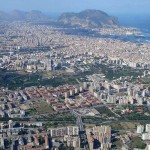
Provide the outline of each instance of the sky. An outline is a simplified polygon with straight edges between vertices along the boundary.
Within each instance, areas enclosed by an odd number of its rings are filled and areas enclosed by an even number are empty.
[[[136,14],[150,14],[149,8],[150,6],[150,0],[0,0],[0,10],[5,11],[11,11],[15,9],[27,11],[34,10],[39,10],[46,13],[53,13],[72,12],[78,12],[87,9],[97,9],[102,10],[110,14],[120,13],[123,14],[129,13]]]

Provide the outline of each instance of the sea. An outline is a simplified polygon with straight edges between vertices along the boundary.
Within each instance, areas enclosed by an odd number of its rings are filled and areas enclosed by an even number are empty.
[[[129,41],[139,43],[150,42],[150,14],[111,14],[112,16],[116,16],[118,19],[119,23],[121,26],[137,28],[138,30],[142,32],[142,34],[141,36],[129,35],[106,35],[104,36],[95,34],[96,33],[90,33],[85,30],[80,31],[69,29],[70,31],[66,30],[68,31],[63,30],[68,34],[79,34],[79,32],[80,32],[82,36],[90,36],[94,34],[96,36],[94,37],[109,38],[119,39],[125,41]],[[52,18],[56,19],[59,15],[60,17],[60,13],[53,13],[49,14],[46,15],[48,15]]]
[[[120,24],[124,26],[130,27],[134,27],[138,28],[144,32],[146,33],[150,33],[150,13],[149,15],[145,14],[141,14],[140,16],[140,14],[136,15],[128,14],[120,14],[115,16],[119,17],[118,18]]]
[[[115,16],[119,17],[118,18],[119,23],[123,26],[136,28],[142,32],[142,36],[140,37],[133,37],[137,39],[137,41],[144,42],[150,42],[150,14],[136,14],[138,15],[134,14],[135,15],[127,14],[120,14]]]

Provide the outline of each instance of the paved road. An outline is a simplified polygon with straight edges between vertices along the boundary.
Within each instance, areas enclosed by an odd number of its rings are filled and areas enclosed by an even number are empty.
[[[79,128],[80,131],[84,131],[85,130],[83,124],[82,120],[81,115],[80,115],[76,112],[73,110],[69,111],[77,118],[76,123]]]

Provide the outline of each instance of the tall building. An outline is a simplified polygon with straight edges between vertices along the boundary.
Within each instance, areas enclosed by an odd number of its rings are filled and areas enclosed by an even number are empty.
[[[73,136],[71,135],[75,136],[73,135],[79,135],[79,130],[78,126],[67,126],[69,127],[55,128],[50,129],[51,138],[52,137],[62,137],[66,135]]]
[[[150,140],[150,134],[148,133],[143,133],[142,136],[142,140]]]
[[[34,136],[34,139],[35,145],[39,145],[39,140],[37,136]]]
[[[8,121],[9,127],[9,129],[13,128],[13,121],[11,120]]]
[[[145,131],[149,133],[150,133],[150,124],[146,124],[146,130]]]
[[[144,131],[144,126],[142,125],[138,125],[137,128],[137,132],[138,134],[142,134]]]
[[[67,143],[67,146],[70,147],[79,148],[80,146],[80,140],[79,136],[70,136],[66,135],[65,137],[64,135],[64,141],[68,142]]]
[[[70,96],[74,96],[75,92],[75,90],[70,90]]]
[[[46,70],[49,71],[53,70],[52,63],[53,65],[53,61],[48,59],[46,61]]]
[[[67,134],[67,128],[65,127],[61,127],[63,128],[54,128],[50,129],[51,138],[52,137],[62,137]]]
[[[95,141],[98,141],[99,143],[99,147],[96,147],[98,150],[98,148],[102,150],[106,150],[111,148],[111,127],[109,126],[96,126],[91,129],[86,129],[87,138],[89,143],[90,150],[93,150],[95,148]]]
[[[49,139],[47,135],[45,137],[45,148],[48,149],[49,149]]]
[[[77,126],[68,126],[67,129],[67,134],[70,135],[78,135],[79,133],[79,127]]]
[[[5,147],[4,142],[4,138],[2,137],[0,137],[0,149],[4,149]]]
[[[88,85],[87,86],[87,82],[84,82],[83,84],[83,88],[86,89],[87,89]]]

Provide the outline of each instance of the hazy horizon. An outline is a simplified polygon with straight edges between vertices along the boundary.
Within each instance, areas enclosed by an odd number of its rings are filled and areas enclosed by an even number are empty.
[[[109,15],[117,17],[122,25],[145,28],[149,29],[150,23],[149,25],[150,19],[150,10],[149,12],[150,1],[148,0],[134,0],[134,2],[130,0],[121,0],[123,1],[117,0],[109,0],[109,3],[104,0],[82,0],[82,2],[78,0],[0,0],[0,11],[9,12],[13,11],[14,10],[28,11],[35,10],[42,11],[42,12],[50,17],[55,18],[65,12],[79,12],[88,9],[93,9],[100,10],[105,12]]]
[[[2,11],[9,12],[13,10],[19,10],[26,11],[37,10],[41,11],[45,13],[56,13],[56,14],[64,12],[79,12],[86,9],[96,9],[104,11],[108,13],[109,14],[150,14],[149,10],[150,2],[149,0],[134,0],[134,2],[130,0],[121,0],[123,1],[117,0],[109,0],[109,2],[105,0],[82,0],[82,2],[78,0],[43,0],[0,0],[0,10]]]

